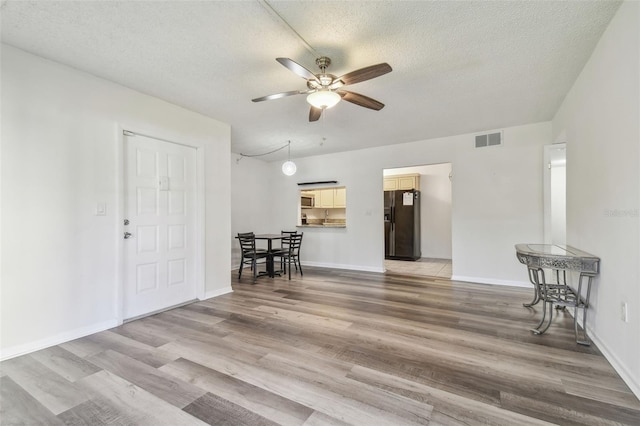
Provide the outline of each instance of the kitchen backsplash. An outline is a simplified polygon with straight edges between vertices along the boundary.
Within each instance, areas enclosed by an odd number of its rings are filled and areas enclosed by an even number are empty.
[[[306,214],[307,222],[312,221],[319,220],[321,224],[326,218],[327,222],[332,222],[336,220],[342,220],[343,223],[346,219],[346,209],[338,208],[327,209],[315,208],[311,209],[304,209],[302,214]]]

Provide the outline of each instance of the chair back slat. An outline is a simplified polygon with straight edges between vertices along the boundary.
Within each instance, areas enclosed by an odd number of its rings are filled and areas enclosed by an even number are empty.
[[[297,231],[283,231],[285,230],[281,231],[281,235],[284,237],[281,240],[281,245],[282,249],[286,249],[285,250],[289,248],[290,241],[290,237],[297,234]]]
[[[255,251],[255,235],[252,233],[238,233],[238,238],[241,248],[242,252],[251,252]]]
[[[303,236],[303,233],[297,234],[298,233],[291,235],[288,240],[289,246],[289,250],[290,254],[296,255],[298,254],[300,249]]]

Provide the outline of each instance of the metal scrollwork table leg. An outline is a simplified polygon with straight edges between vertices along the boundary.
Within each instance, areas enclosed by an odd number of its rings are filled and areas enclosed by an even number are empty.
[[[529,267],[529,277],[535,289],[535,295],[533,301],[528,304],[522,304],[526,307],[530,307],[542,300],[542,317],[538,324],[531,330],[535,335],[540,335],[546,332],[550,326],[553,319],[554,303],[557,309],[565,309],[565,307],[574,307],[574,312],[573,319],[576,342],[582,345],[589,346],[591,343],[586,331],[587,323],[587,312],[593,275],[586,273],[581,273],[579,278],[577,291],[574,292],[566,283],[566,271],[560,276],[560,271],[556,270],[556,283],[547,283],[545,280],[545,273],[541,268],[533,267]],[[582,322],[583,328],[581,336],[578,323],[578,309],[582,308]],[[585,277],[586,279],[586,297],[582,298],[582,290]]]

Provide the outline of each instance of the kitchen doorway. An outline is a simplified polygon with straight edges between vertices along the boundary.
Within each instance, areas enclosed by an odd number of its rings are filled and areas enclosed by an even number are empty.
[[[417,239],[419,243],[416,260],[401,260],[390,258],[389,239],[389,231],[392,215],[385,209],[385,255],[384,266],[387,273],[391,273],[450,278],[452,274],[452,167],[451,163],[436,164],[388,169],[383,169],[384,189],[388,191],[392,190],[408,192],[413,188],[418,192],[419,212],[419,235]]]

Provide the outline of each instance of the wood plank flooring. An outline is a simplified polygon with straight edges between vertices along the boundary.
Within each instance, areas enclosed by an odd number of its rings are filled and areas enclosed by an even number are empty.
[[[233,274],[234,293],[185,306],[54,347],[0,363],[0,423],[4,425],[308,425],[476,425],[514,425],[560,424],[565,425],[640,424],[640,403],[596,348],[575,345],[570,315],[560,311],[548,333],[538,337],[529,332],[539,319],[540,307],[528,309],[521,305],[532,297],[531,290],[453,282],[443,278],[306,268],[304,277],[237,281]]]

